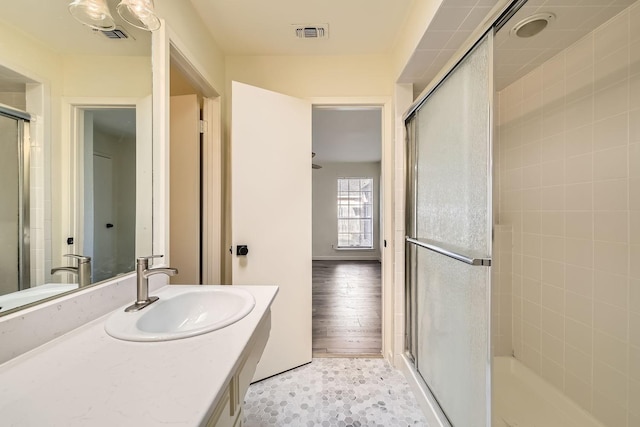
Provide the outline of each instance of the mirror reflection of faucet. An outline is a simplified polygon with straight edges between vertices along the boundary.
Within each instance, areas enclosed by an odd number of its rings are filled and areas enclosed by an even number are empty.
[[[78,279],[78,285],[80,288],[91,284],[91,257],[73,254],[65,254],[64,257],[76,259],[78,263],[76,267],[68,266],[70,267],[58,267],[50,269],[52,275],[59,272],[68,272],[77,275]]]
[[[137,258],[136,266],[137,280],[137,299],[135,303],[125,309],[126,312],[133,312],[138,311],[158,300],[158,297],[148,295],[148,278],[155,274],[164,274],[171,276],[178,274],[178,270],[176,268],[166,267],[149,268],[149,260],[155,258],[160,258],[164,255],[152,255],[154,256],[141,257]]]

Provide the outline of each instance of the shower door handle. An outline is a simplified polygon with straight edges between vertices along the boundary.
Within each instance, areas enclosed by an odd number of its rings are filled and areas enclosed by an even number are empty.
[[[477,266],[491,266],[491,258],[475,258],[464,255],[441,247],[433,244],[424,242],[416,239],[411,238],[407,236],[405,239],[408,242],[413,244],[427,249],[442,255],[452,258],[470,265]]]

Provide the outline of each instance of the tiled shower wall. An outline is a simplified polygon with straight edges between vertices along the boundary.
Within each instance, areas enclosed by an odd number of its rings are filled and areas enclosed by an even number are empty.
[[[498,224],[512,227],[512,345],[515,356],[608,426],[640,426],[640,4],[632,6],[535,70],[499,93],[498,138],[496,142],[499,194]],[[510,289],[501,275],[499,289]],[[499,254],[505,255],[504,240]]]

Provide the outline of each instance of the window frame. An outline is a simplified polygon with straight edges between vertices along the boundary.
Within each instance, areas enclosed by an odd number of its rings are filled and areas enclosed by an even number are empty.
[[[336,179],[336,201],[337,239],[336,250],[374,250],[374,214],[375,181],[373,177],[351,177],[341,176]],[[352,241],[353,235],[360,236],[359,240],[361,244],[340,244],[344,240],[340,237],[347,236],[348,241]],[[368,181],[369,189],[362,190],[364,186],[362,181]],[[371,243],[363,246],[362,242],[367,240]],[[341,185],[345,180],[346,190]],[[348,231],[354,228],[359,229],[356,231]],[[360,214],[355,213],[356,210],[360,210]],[[349,225],[356,223],[355,227]],[[346,215],[344,209],[340,209],[346,207]],[[355,185],[357,180],[357,190]],[[368,231],[366,225],[368,222]]]

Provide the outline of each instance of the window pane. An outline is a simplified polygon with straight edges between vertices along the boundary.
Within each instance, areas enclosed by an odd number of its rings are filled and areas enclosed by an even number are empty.
[[[337,183],[338,246],[341,247],[362,247],[371,248],[373,237],[373,225],[371,220],[373,211],[373,178],[338,178]]]

